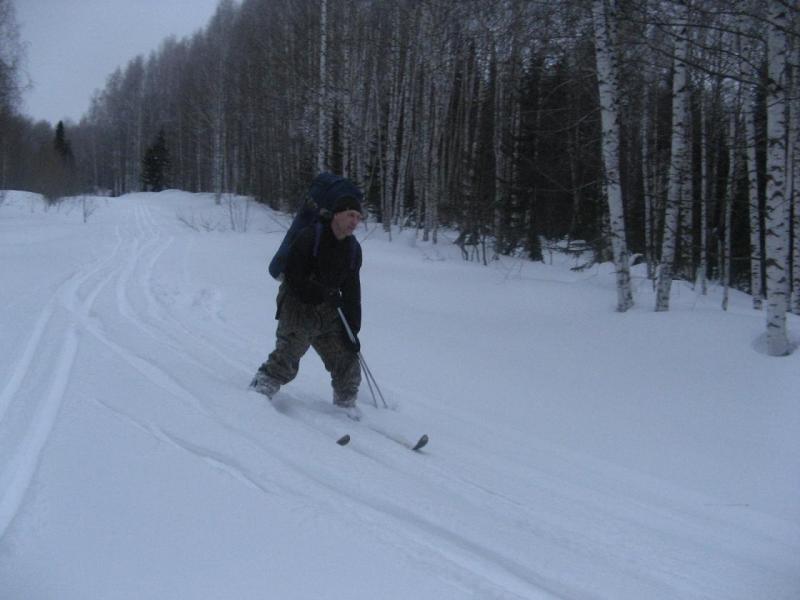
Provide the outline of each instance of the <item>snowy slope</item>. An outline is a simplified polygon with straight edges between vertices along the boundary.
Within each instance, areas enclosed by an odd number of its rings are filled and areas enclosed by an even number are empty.
[[[391,244],[373,224],[359,231],[365,254],[363,352],[392,408],[375,411],[367,387],[360,391],[367,424],[354,424],[331,413],[328,377],[315,354],[305,357],[299,378],[281,392],[274,407],[246,388],[253,371],[272,349],[275,284],[266,274],[266,262],[279,242],[286,218],[251,205],[247,233],[231,231],[228,207],[215,207],[210,196],[172,191],[93,200],[96,210],[85,225],[77,204],[45,211],[38,196],[9,191],[0,211],[0,600],[243,599],[701,599],[796,599],[800,594],[800,354],[776,360],[762,353],[764,320],[743,295],[734,294],[731,311],[721,312],[718,289],[703,297],[676,281],[671,313],[655,315],[648,281],[638,279],[635,309],[623,316],[614,312],[614,280],[608,267],[573,273],[559,256],[550,265],[504,260],[487,267],[463,262],[447,243],[431,246],[399,232]],[[396,442],[431,435],[424,453],[413,453]],[[790,316],[791,338],[800,342],[800,322]],[[342,449],[333,440],[347,431],[354,440]]]

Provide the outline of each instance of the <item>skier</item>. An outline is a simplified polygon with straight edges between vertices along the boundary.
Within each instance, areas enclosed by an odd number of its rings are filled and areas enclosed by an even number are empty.
[[[357,336],[361,325],[361,302],[360,273],[362,254],[360,245],[352,234],[362,219],[361,191],[351,184],[337,191],[338,196],[332,203],[330,213],[321,212],[317,223],[302,229],[290,246],[277,297],[277,325],[275,349],[256,372],[250,387],[272,399],[281,387],[294,379],[298,372],[300,360],[310,346],[317,352],[331,376],[334,405],[343,409],[351,416],[357,418],[356,398],[361,379],[359,358],[360,344]],[[354,335],[354,340],[349,339],[339,314],[341,309]]]

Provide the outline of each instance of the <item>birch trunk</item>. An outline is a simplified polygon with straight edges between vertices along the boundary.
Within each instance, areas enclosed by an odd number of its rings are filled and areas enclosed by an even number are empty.
[[[620,178],[620,139],[618,69],[615,47],[614,31],[616,15],[613,0],[593,0],[593,12],[598,82],[601,110],[603,159],[605,182],[609,211],[609,232],[616,271],[617,295],[617,310],[622,313],[629,309],[633,304],[625,226],[625,221]]]
[[[725,197],[724,218],[724,238],[722,244],[723,251],[722,262],[722,274],[723,292],[722,309],[727,311],[729,300],[729,291],[731,283],[731,266],[732,234],[731,230],[732,222],[732,209],[735,192],[735,166],[736,154],[735,150],[736,128],[736,112],[734,111],[730,118],[728,141],[729,145],[729,165]]]
[[[215,204],[220,205],[223,191],[223,171],[224,167],[223,163],[224,123],[224,108],[223,104],[221,84],[218,84],[217,92],[214,102],[212,120],[212,163],[211,167],[212,181],[212,190],[214,194]]]
[[[448,97],[445,84],[446,78],[445,74],[440,72],[433,78],[432,95],[432,100],[434,104],[431,114],[433,121],[430,143],[431,147],[428,200],[426,204],[426,227],[430,232],[432,244],[438,244],[439,214],[438,208],[443,192],[443,181],[441,163],[442,147],[444,136],[444,124],[446,105]]]
[[[755,106],[755,95],[754,84],[748,84],[748,91],[744,105],[746,145],[748,208],[750,232],[750,277],[753,308],[758,310],[762,309],[764,296],[763,283],[762,260],[762,236],[761,213],[759,204],[756,145]]]
[[[764,297],[762,263],[762,236],[761,215],[758,190],[756,123],[756,105],[757,75],[753,67],[754,53],[750,36],[741,35],[746,29],[745,18],[740,18],[740,38],[743,44],[740,61],[744,89],[742,109],[744,121],[746,172],[747,181],[750,248],[750,287],[754,309],[761,311]]]
[[[789,282],[789,202],[787,196],[786,174],[787,158],[787,90],[788,41],[786,34],[790,25],[786,6],[779,0],[769,0],[769,7],[767,111],[767,180],[766,225],[767,326],[766,333],[768,354],[774,356],[785,356],[791,351],[786,326],[786,314],[788,306]]]
[[[645,255],[647,266],[647,274],[649,279],[654,279],[655,275],[654,265],[655,261],[654,218],[655,194],[656,190],[655,167],[654,163],[656,151],[654,137],[654,124],[651,124],[651,113],[648,109],[646,100],[644,110],[642,111],[641,144],[643,192],[644,196],[644,223]]]
[[[796,99],[791,108],[790,121],[792,125],[790,129],[790,139],[791,195],[793,211],[793,239],[792,310],[795,314],[800,315],[800,111],[797,100],[800,96],[800,44],[795,40],[794,61],[792,85],[793,92],[792,97]]]
[[[494,221],[493,225],[494,235],[494,248],[495,256],[501,255],[506,243],[504,222],[507,212],[504,206],[505,195],[504,184],[507,178],[504,172],[506,161],[504,151],[503,128],[503,119],[499,116],[505,114],[505,87],[497,62],[497,58],[494,46],[498,43],[493,41],[492,61],[494,102],[493,113],[493,150],[495,163],[494,176]]]
[[[316,170],[320,172],[326,170],[327,160],[326,156],[328,133],[328,113],[327,56],[327,0],[320,0],[320,42],[319,65],[318,118]]]
[[[687,134],[688,98],[687,63],[688,46],[686,26],[682,25],[677,33],[675,48],[673,76],[672,136],[669,175],[661,259],[657,288],[656,311],[669,311],[669,305],[678,234],[681,199],[684,189],[684,181],[687,176]],[[686,19],[685,14],[680,19],[685,23]]]
[[[680,271],[683,278],[691,282],[695,282],[696,272],[694,261],[694,240],[693,236],[694,224],[694,203],[693,180],[691,176],[692,153],[693,149],[691,144],[687,143],[686,152],[686,165],[687,173],[684,178],[681,199],[679,234],[680,260],[679,258]],[[691,137],[692,122],[689,101],[687,96],[687,137]]]
[[[425,68],[422,79],[421,120],[418,142],[421,150],[417,167],[418,176],[416,180],[418,183],[415,187],[415,195],[417,195],[417,209],[418,219],[423,230],[422,240],[426,242],[430,239],[429,221],[427,217],[429,213],[429,187],[431,168],[432,125],[431,121],[432,103],[432,85],[430,68]]]
[[[700,225],[700,258],[697,275],[696,282],[700,289],[702,295],[707,295],[708,251],[708,204],[709,200],[708,189],[708,152],[707,147],[709,126],[704,104],[705,100],[704,94],[700,101],[700,149],[701,154],[700,158],[701,168],[700,197],[701,208]]]
[[[414,164],[414,131],[417,125],[417,120],[415,112],[416,106],[415,100],[419,66],[420,61],[418,51],[421,44],[421,35],[418,29],[414,44],[409,50],[405,60],[404,79],[405,83],[400,118],[402,125],[402,139],[400,143],[400,155],[398,163],[397,183],[393,202],[395,221],[402,229],[405,225],[405,198],[410,166]]]
[[[400,30],[399,5],[393,9],[392,20],[392,33],[390,51],[389,80],[390,84],[389,111],[387,122],[386,154],[384,176],[384,184],[382,188],[382,207],[381,214],[383,230],[389,233],[390,240],[395,205],[394,198],[396,181],[398,149],[400,133],[400,119],[402,107],[403,88],[405,81],[401,75],[400,50]]]

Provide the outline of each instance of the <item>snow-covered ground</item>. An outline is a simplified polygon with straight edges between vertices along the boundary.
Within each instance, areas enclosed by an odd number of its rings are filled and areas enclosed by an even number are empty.
[[[0,591],[1,600],[350,599],[689,599],[794,600],[800,596],[800,353],[784,358],[767,358],[763,350],[764,315],[750,309],[749,298],[734,292],[730,311],[721,311],[718,288],[703,296],[676,281],[671,312],[655,314],[650,283],[636,279],[636,307],[627,314],[615,313],[614,279],[608,266],[574,273],[567,258],[555,256],[550,265],[505,259],[486,267],[462,261],[455,246],[425,244],[400,231],[391,243],[372,222],[359,231],[365,255],[363,353],[392,409],[375,410],[365,385],[360,393],[366,424],[356,424],[332,414],[328,376],[313,352],[304,359],[299,378],[281,392],[274,407],[246,388],[253,372],[273,347],[275,282],[266,275],[267,262],[282,237],[286,218],[252,204],[246,233],[233,231],[227,206],[215,207],[210,196],[171,191],[89,200],[95,210],[86,224],[77,203],[46,211],[37,195],[9,191],[0,207]],[[396,442],[430,434],[429,446],[417,454]],[[794,343],[800,342],[800,321],[792,315],[789,324]],[[334,439],[349,431],[351,444],[340,448]]]

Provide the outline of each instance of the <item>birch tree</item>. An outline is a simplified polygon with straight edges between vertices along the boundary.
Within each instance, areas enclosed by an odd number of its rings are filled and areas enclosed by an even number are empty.
[[[769,21],[767,37],[768,47],[767,118],[767,183],[765,232],[766,236],[767,322],[767,352],[773,356],[782,356],[791,352],[786,326],[786,315],[789,297],[789,246],[790,204],[787,192],[787,151],[788,107],[787,100],[788,42],[786,33],[789,29],[788,5],[779,0],[768,0]]]
[[[229,109],[229,91],[227,74],[233,69],[229,61],[231,40],[236,8],[231,0],[221,0],[207,30],[206,39],[207,54],[204,71],[208,102],[206,109],[208,129],[211,140],[210,156],[211,186],[217,204],[221,203],[223,193],[227,188],[226,175],[231,157],[227,151],[228,136],[226,115]]]
[[[791,121],[789,143],[792,150],[790,162],[791,170],[791,202],[793,209],[792,221],[793,225],[793,258],[792,263],[793,267],[792,282],[792,310],[795,314],[800,315],[800,109],[798,105],[800,98],[800,41],[794,40],[794,53],[792,77],[792,96],[794,100],[790,117]]]
[[[328,112],[328,70],[327,59],[328,50],[327,37],[328,27],[327,0],[320,0],[320,24],[319,47],[319,74],[318,115],[316,166],[317,173],[326,170],[329,131]]]
[[[682,24],[677,28],[674,51],[671,148],[668,181],[668,192],[664,222],[661,258],[657,286],[656,311],[669,311],[669,305],[680,219],[681,198],[687,186],[686,181],[689,175],[687,133],[688,135],[688,61],[687,14],[685,10],[678,17]]]
[[[619,83],[614,31],[616,24],[615,0],[593,0],[593,17],[598,84],[600,101],[602,129],[602,153],[609,214],[609,229],[616,272],[617,294],[617,311],[624,312],[633,305],[622,193],[620,178],[620,128]]]
[[[701,94],[700,107],[700,126],[699,130],[700,138],[700,167],[701,171],[700,178],[700,202],[701,206],[700,225],[700,257],[697,274],[696,284],[700,289],[702,295],[707,295],[708,255],[708,233],[709,175],[707,143],[708,139],[708,123],[704,121],[703,116],[705,112],[705,94]]]
[[[723,290],[722,310],[727,310],[729,301],[729,291],[731,283],[732,238],[732,217],[735,192],[736,168],[735,170],[736,156],[736,110],[732,110],[728,130],[728,173],[726,179],[726,185],[724,197],[724,217],[721,264],[721,275]]]
[[[629,305],[624,262],[630,252],[645,252],[654,265],[661,245],[657,309],[667,310],[677,251],[684,248],[683,265],[693,261],[695,241],[687,220],[692,211],[702,219],[699,282],[720,267],[724,247],[711,251],[715,231],[723,231],[722,171],[729,162],[721,152],[731,104],[721,91],[735,77],[744,81],[738,138],[746,143],[751,200],[752,290],[758,302],[763,233],[759,233],[758,198],[764,199],[765,108],[761,68],[766,52],[765,17],[750,10],[751,0],[728,6],[718,0],[699,3],[595,1],[591,3],[541,3],[524,0],[425,0],[340,0],[228,0],[210,25],[192,37],[166,45],[148,59],[118,70],[97,97],[84,125],[72,130],[83,178],[121,194],[138,184],[134,171],[141,162],[136,150],[163,126],[173,160],[174,185],[193,191],[237,190],[283,210],[297,203],[315,169],[336,169],[359,180],[382,215],[384,228],[413,225],[434,240],[439,222],[455,228],[471,259],[480,260],[494,240],[496,255],[527,251],[532,259],[541,260],[541,240],[585,240],[599,258],[607,250],[617,265],[619,308]],[[687,64],[692,61],[699,107],[690,132]],[[747,16],[746,36],[754,48],[736,52],[736,10]],[[747,244],[746,228],[728,228],[734,249]],[[688,139],[705,154],[689,162]],[[786,203],[795,202],[787,187],[796,174],[785,172]],[[747,288],[734,262],[732,285]],[[5,156],[29,169],[35,160]],[[586,64],[594,64],[599,79],[587,78]],[[693,195],[705,201],[699,212],[690,201]],[[753,72],[740,75],[739,57]],[[691,194],[692,178],[703,186]]]
[[[739,30],[737,34],[740,40],[739,61],[743,92],[742,110],[744,123],[746,170],[750,245],[750,289],[754,309],[760,310],[763,304],[762,237],[761,215],[758,186],[756,119],[756,107],[758,84],[758,77],[754,62],[757,56],[754,36],[750,35],[747,17],[743,15],[739,17]]]
[[[403,105],[403,87],[405,83],[401,61],[400,30],[400,9],[398,4],[392,7],[390,19],[390,33],[389,64],[388,68],[389,78],[388,111],[386,135],[386,149],[384,175],[384,184],[382,188],[381,218],[383,228],[389,235],[391,240],[392,222],[394,217],[396,178],[398,166],[399,145],[401,128],[401,113]]]

